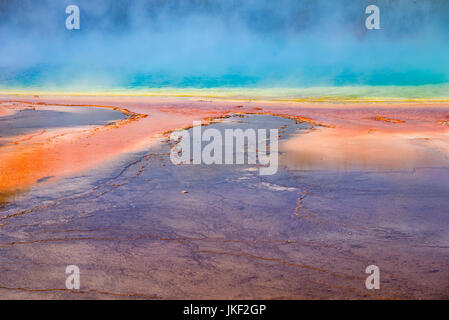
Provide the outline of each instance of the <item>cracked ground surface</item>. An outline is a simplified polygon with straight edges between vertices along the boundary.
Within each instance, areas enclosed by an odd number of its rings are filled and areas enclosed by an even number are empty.
[[[350,298],[373,299],[449,298],[449,223],[447,217],[449,205],[449,181],[437,177],[448,176],[448,167],[424,168],[412,171],[323,171],[299,170],[281,161],[281,169],[274,176],[260,176],[253,166],[213,166],[173,165],[169,158],[170,149],[165,138],[161,138],[160,143],[146,150],[134,153],[114,162],[105,170],[92,170],[43,186],[36,191],[5,205],[0,212],[0,298],[115,299],[346,299]],[[79,266],[81,273],[81,290],[65,290],[65,267],[72,264]],[[381,269],[381,290],[365,289],[365,268],[372,263]],[[309,129],[290,119],[269,116],[263,121],[288,132]],[[245,116],[242,125],[260,116]],[[76,192],[66,186],[76,186]]]

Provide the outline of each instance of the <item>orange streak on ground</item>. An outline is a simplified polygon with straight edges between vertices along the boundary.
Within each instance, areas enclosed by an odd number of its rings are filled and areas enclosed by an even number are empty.
[[[405,121],[397,119],[393,119],[381,116],[377,116],[373,118],[375,119],[373,120],[379,121],[383,121],[391,123],[405,123]]]
[[[44,130],[26,135],[13,137],[11,143],[0,148],[0,193],[9,193],[17,189],[25,189],[40,179],[50,176],[61,177],[94,167],[118,155],[138,149],[151,143],[151,137],[161,132],[185,125],[208,114],[192,110],[190,116],[184,113],[180,114],[166,113],[155,110],[150,110],[150,117],[145,114],[137,114],[127,111],[131,117],[120,121],[115,124],[101,127],[85,128],[71,128]],[[41,104],[42,108],[48,107]]]
[[[15,138],[16,144],[0,147],[0,193],[28,187],[39,179],[49,176],[65,176],[100,165],[104,162],[124,153],[136,150],[148,144],[153,136],[162,132],[191,125],[192,121],[222,116],[231,112],[281,115],[308,122],[314,125],[322,124],[328,126],[293,139],[285,143],[290,156],[296,157],[295,164],[304,164],[303,168],[332,168],[352,166],[397,167],[408,168],[408,164],[413,165],[445,163],[443,157],[448,154],[448,137],[449,127],[445,124],[449,118],[449,103],[409,104],[405,103],[385,104],[373,104],[291,103],[269,102],[202,100],[181,98],[128,97],[20,97],[21,102],[14,102],[25,107],[32,103],[34,108],[46,108],[50,105],[101,107],[118,108],[131,117],[115,125],[96,128],[58,129]],[[10,97],[0,97],[0,103],[15,100]],[[436,159],[429,156],[435,149],[439,155]],[[398,121],[378,121],[378,119],[393,119]],[[405,163],[404,158],[416,159]]]
[[[0,117],[7,116],[13,114],[15,112],[12,108],[8,106],[0,105]]]

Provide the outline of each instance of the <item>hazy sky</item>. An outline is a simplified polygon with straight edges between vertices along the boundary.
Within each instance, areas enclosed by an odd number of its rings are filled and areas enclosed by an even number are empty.
[[[105,86],[118,87],[187,86],[306,86],[329,85],[409,85],[443,83],[449,81],[449,0],[250,0],[87,0],[0,0],[0,86],[38,86],[61,87]],[[81,29],[69,31],[65,26],[65,7],[71,4],[77,4],[81,11]],[[365,8],[371,4],[379,5],[381,12],[381,30],[367,30],[365,26]]]

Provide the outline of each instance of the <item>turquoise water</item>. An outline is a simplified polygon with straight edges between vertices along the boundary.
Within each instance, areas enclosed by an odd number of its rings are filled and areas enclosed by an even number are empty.
[[[308,84],[300,81],[276,81],[268,80],[261,75],[247,75],[243,73],[218,75],[214,76],[210,75],[187,76],[157,73],[136,73],[132,74],[125,72],[121,74],[114,73],[109,77],[88,75],[74,82],[68,81],[64,72],[57,68],[49,66],[41,66],[20,71],[14,70],[0,73],[0,92],[51,92],[97,93],[127,95],[184,95],[188,96],[257,99],[299,99],[328,98],[357,99],[361,98],[425,99],[449,99],[449,84],[444,77],[433,77],[428,74],[422,74],[410,72],[396,75],[385,73],[373,74],[372,81],[366,81],[362,84],[354,80],[355,75],[342,75],[323,85],[317,80],[312,82],[313,78],[318,79],[319,75],[312,74],[308,76]]]

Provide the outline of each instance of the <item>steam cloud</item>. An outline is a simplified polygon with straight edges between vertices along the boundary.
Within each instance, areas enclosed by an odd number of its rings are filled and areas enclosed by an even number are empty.
[[[449,81],[449,1],[445,0],[331,0],[110,0],[106,1],[92,0],[0,0],[0,87],[28,87],[81,88],[122,87],[126,88],[159,87],[281,86],[285,87],[333,85],[413,85],[445,83]],[[379,5],[381,12],[381,30],[365,30],[365,8],[371,4]],[[78,5],[81,11],[81,29],[69,31],[65,27],[65,7],[71,4]]]

